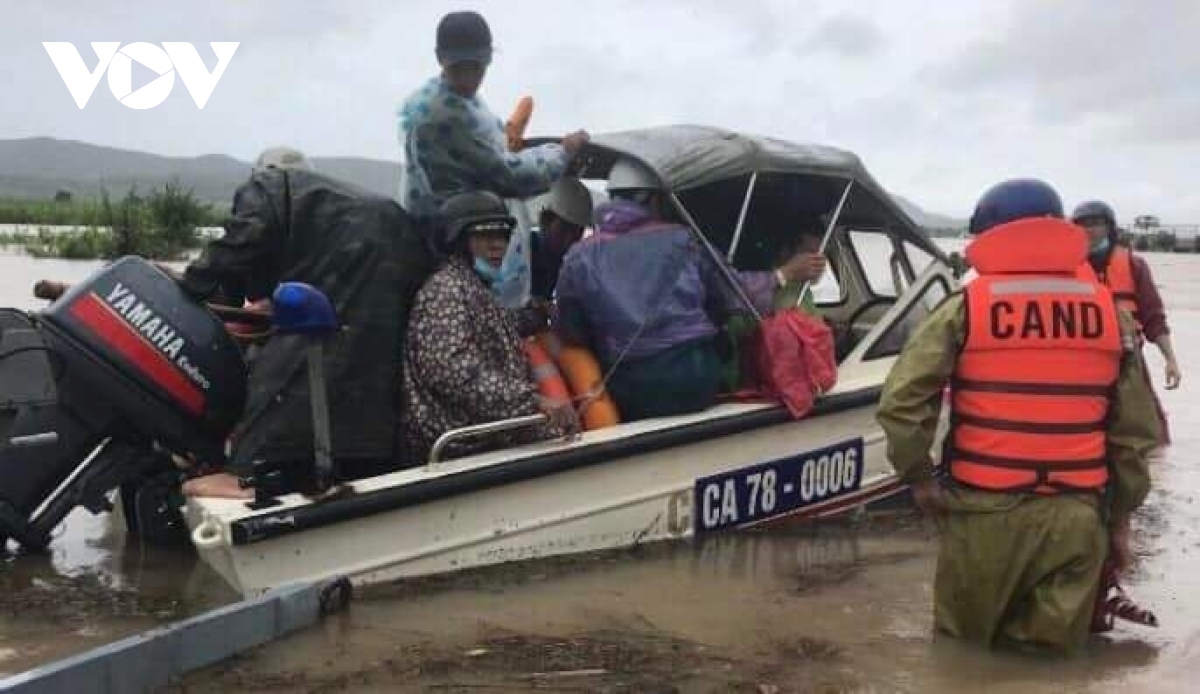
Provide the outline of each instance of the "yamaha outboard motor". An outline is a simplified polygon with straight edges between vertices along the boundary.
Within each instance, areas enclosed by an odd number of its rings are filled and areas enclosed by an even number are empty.
[[[246,367],[241,351],[218,318],[205,307],[187,296],[173,280],[141,258],[125,257],[101,269],[38,314],[0,308],[0,548],[7,536],[29,549],[45,549],[56,526],[78,504],[96,513],[109,509],[108,492],[156,470],[169,470],[171,452],[214,464],[225,460],[225,441],[241,413],[246,395]]]

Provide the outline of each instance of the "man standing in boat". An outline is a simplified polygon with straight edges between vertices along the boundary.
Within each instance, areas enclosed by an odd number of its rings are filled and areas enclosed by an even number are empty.
[[[1054,189],[1040,181],[1024,179],[1000,183],[982,196],[971,220],[971,233],[979,235],[966,252],[979,277],[933,312],[909,340],[886,381],[877,416],[887,436],[889,459],[923,511],[941,517],[941,543],[935,585],[935,627],[939,632],[984,645],[1075,653],[1087,638],[1103,564],[1108,553],[1121,570],[1131,563],[1129,514],[1145,500],[1150,484],[1147,461],[1159,438],[1157,419],[1143,416],[1153,405],[1141,361],[1135,351],[1136,328],[1131,317],[1117,309],[1111,292],[1095,280],[1077,276],[1089,248],[1084,232],[1063,219],[1062,203]],[[946,386],[952,389],[950,423],[941,468],[949,478],[944,485],[936,479],[930,455]]]
[[[1088,261],[1097,278],[1113,292],[1119,306],[1132,314],[1137,322],[1141,337],[1155,344],[1161,353],[1165,363],[1165,383],[1168,390],[1176,389],[1182,379],[1171,337],[1163,301],[1156,287],[1148,263],[1119,243],[1115,214],[1111,206],[1101,201],[1089,201],[1076,206],[1071,219],[1088,233],[1089,241]],[[1165,442],[1169,442],[1169,429],[1165,414],[1156,396],[1155,402],[1162,426]]]
[[[402,200],[406,211],[433,232],[441,205],[452,195],[484,189],[506,198],[522,198],[541,193],[566,172],[570,160],[589,139],[583,130],[565,136],[560,144],[547,144],[516,152],[508,151],[504,124],[477,95],[493,56],[492,36],[486,20],[477,12],[455,12],[445,15],[438,26],[436,56],[442,68],[441,74],[433,78],[408,98],[401,107],[399,128],[405,161]]]

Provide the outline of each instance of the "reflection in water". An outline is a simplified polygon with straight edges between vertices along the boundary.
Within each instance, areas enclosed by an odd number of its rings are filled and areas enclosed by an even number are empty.
[[[1155,465],[1155,490],[1136,520],[1139,564],[1125,582],[1134,598],[1157,611],[1162,624],[1159,630],[1120,625],[1079,660],[1064,662],[983,652],[931,636],[931,582],[936,549],[931,530],[919,522],[878,521],[719,535],[691,543],[643,547],[599,556],[558,559],[413,581],[362,591],[347,613],[244,659],[188,678],[188,691],[296,691],[308,688],[401,690],[446,683],[511,691],[553,686],[546,672],[576,671],[562,689],[656,691],[674,685],[684,691],[922,691],[1054,692],[1068,690],[1191,691],[1200,671],[1200,537],[1190,530],[1199,523],[1200,465],[1200,351],[1188,348],[1200,342],[1200,257],[1150,256],[1168,306],[1186,380],[1181,390],[1162,393],[1177,441]],[[12,672],[232,599],[232,594],[188,553],[127,544],[118,522],[76,511],[47,557],[9,557],[0,572],[0,672]],[[78,282],[93,266],[0,256],[0,305],[38,306],[28,289],[40,277]],[[1146,353],[1156,384],[1162,381],[1162,360],[1150,349]]]
[[[126,541],[121,518],[113,515],[97,516],[78,509],[67,518],[47,553],[7,556],[0,570],[0,674],[17,672],[40,663],[103,644],[142,630],[190,616],[236,599],[236,594],[211,570],[196,562],[194,552],[185,548],[146,547],[135,538]]]

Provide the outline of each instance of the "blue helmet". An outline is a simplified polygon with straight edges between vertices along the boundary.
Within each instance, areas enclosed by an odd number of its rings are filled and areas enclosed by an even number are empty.
[[[979,200],[970,220],[969,230],[971,234],[980,234],[994,227],[1024,218],[1048,217],[1063,218],[1064,214],[1060,196],[1048,183],[1035,179],[1012,179],[998,184],[987,190]]]
[[[1078,205],[1073,212],[1072,217],[1072,221],[1077,224],[1083,220],[1089,218],[1101,218],[1108,222],[1109,226],[1115,228],[1116,226],[1115,213],[1112,207],[1103,201],[1088,201]]]

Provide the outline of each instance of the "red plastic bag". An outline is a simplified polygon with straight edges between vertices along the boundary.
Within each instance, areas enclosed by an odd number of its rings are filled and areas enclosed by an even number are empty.
[[[807,415],[813,407],[816,397],[832,389],[837,380],[837,363],[832,331],[824,321],[798,309],[787,309],[764,318],[757,331],[746,337],[742,351],[742,372],[748,380],[745,384],[751,392],[779,399],[786,405],[793,418],[798,419]]]

